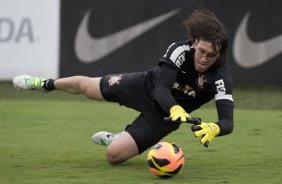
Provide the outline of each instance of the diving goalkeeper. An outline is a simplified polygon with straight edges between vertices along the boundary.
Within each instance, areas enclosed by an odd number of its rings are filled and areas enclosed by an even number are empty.
[[[14,86],[19,89],[34,90],[48,92],[54,90],[60,90],[68,93],[79,94],[83,94],[91,100],[97,100],[115,102],[140,112],[140,115],[128,125],[122,133],[116,134],[105,132],[99,132],[93,135],[92,140],[99,144],[107,146],[107,160],[111,163],[115,164],[123,162],[143,152],[158,142],[170,133],[178,129],[180,125],[190,117],[189,113],[200,108],[204,104],[215,98],[215,106],[217,110],[218,119],[210,122],[201,122],[201,124],[192,126],[192,130],[199,139],[201,144],[208,146],[212,140],[218,136],[230,134],[233,130],[233,112],[234,104],[232,96],[232,77],[226,57],[229,39],[225,27],[211,11],[207,10],[197,9],[183,22],[188,34],[188,40],[172,43],[168,48],[164,55],[159,61],[158,65],[146,71],[131,73],[124,73],[92,78],[84,76],[75,76],[57,79],[44,79],[27,75],[20,75],[15,77],[13,81]],[[170,117],[170,121],[164,121],[164,117]]]

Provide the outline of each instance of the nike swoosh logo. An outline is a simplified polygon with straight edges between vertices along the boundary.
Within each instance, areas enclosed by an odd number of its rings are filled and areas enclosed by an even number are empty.
[[[247,31],[247,26],[250,14],[250,12],[247,12],[242,21],[235,35],[233,47],[233,53],[235,60],[236,63],[240,66],[244,68],[251,68],[256,67],[267,62],[272,58],[278,55],[282,52],[282,35],[263,41],[259,42],[255,42],[249,38]]]
[[[130,42],[151,29],[155,27],[159,24],[178,13],[179,11],[178,9],[174,10],[146,21],[139,23],[135,25],[119,31],[101,38],[95,38],[90,35],[88,29],[88,22],[91,11],[88,11],[81,22],[76,35],[75,42],[75,52],[80,61],[84,63],[91,63],[96,62],[101,59]]]

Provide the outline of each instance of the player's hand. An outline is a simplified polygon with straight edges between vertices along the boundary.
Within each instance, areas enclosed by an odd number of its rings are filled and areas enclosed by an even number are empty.
[[[186,122],[188,117],[189,118],[190,118],[189,114],[180,106],[179,105],[175,105],[171,107],[170,111],[170,115],[171,121],[175,121],[180,120],[182,122]]]
[[[218,125],[215,123],[205,123],[203,122],[199,125],[193,125],[191,128],[194,133],[195,136],[197,137],[201,137],[200,142],[202,144],[206,147],[208,147],[209,143],[220,133],[220,129]]]

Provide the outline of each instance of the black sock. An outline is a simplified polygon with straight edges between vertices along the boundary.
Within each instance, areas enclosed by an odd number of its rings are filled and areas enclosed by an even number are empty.
[[[50,79],[46,79],[48,80],[44,80],[43,88],[48,91],[55,90],[56,89],[54,85],[54,81],[56,80]]]

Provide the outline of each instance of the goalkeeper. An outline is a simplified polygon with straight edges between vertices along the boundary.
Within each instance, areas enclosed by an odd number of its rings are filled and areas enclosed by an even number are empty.
[[[192,130],[201,143],[207,147],[215,137],[230,134],[233,130],[233,111],[234,105],[232,95],[232,78],[228,63],[226,61],[226,56],[228,45],[228,36],[223,24],[217,18],[213,13],[207,10],[194,10],[183,24],[187,31],[189,39],[171,44],[164,55],[160,60],[157,66],[143,72],[125,73],[92,78],[84,76],[78,76],[56,79],[44,79],[27,75],[19,75],[14,78],[13,83],[16,88],[48,92],[54,90],[60,90],[68,93],[79,94],[85,94],[89,99],[116,102],[127,107],[132,108],[140,112],[140,114],[131,124],[126,127],[124,132],[118,134],[114,134],[106,132],[98,132],[92,136],[93,141],[99,144],[107,146],[107,160],[111,163],[115,164],[123,162],[143,152],[158,142],[170,133],[178,129],[181,123],[186,121],[190,113],[214,98],[219,120],[208,122],[203,122],[199,125],[192,126]],[[170,117],[171,121],[164,121],[164,117]]]

